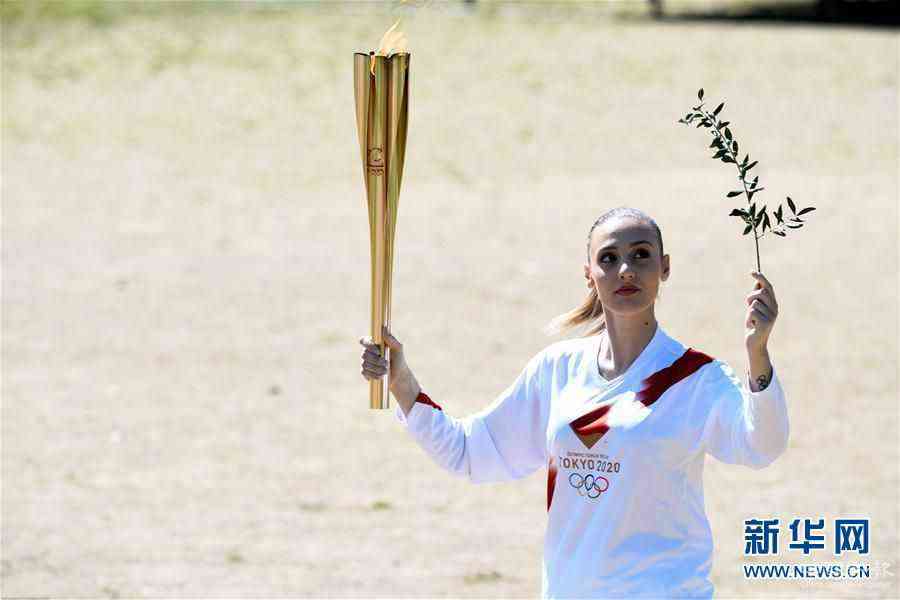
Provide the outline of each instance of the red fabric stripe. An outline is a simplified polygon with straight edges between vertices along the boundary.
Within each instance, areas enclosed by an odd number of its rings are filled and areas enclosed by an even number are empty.
[[[656,372],[643,380],[636,399],[646,406],[650,406],[673,385],[691,374],[714,359],[704,353],[688,348],[685,353],[669,366]],[[570,426],[583,443],[589,448],[608,431],[609,427],[606,422],[611,405],[605,405],[589,412],[571,422]]]
[[[686,352],[671,365],[653,374],[642,382],[642,388],[635,398],[646,406],[652,404],[673,385],[690,375],[706,364],[713,361],[713,358],[701,352],[689,348]]]
[[[547,509],[549,513],[554,493],[557,474],[557,468],[552,457],[549,459],[548,470],[547,495]]]
[[[605,405],[594,410],[578,418],[569,424],[577,434],[584,435],[589,435],[597,433],[603,434],[609,429],[605,422],[607,414],[611,408],[611,405]]]
[[[435,408],[442,411],[442,408],[431,400],[424,392],[420,391],[416,398],[416,402],[420,402],[426,404]]]

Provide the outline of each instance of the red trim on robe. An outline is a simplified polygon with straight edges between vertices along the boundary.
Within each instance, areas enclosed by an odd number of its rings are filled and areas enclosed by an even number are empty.
[[[671,365],[656,372],[644,379],[641,383],[640,389],[635,398],[646,406],[650,406],[672,386],[676,383],[690,375],[706,364],[713,361],[713,358],[701,352],[688,348],[683,355],[674,361]],[[572,421],[570,425],[578,438],[590,449],[609,429],[606,421],[611,405],[604,405]]]
[[[424,392],[420,391],[416,398],[415,402],[420,402],[427,405],[431,406],[437,409],[442,411],[442,408],[431,400]]]
[[[553,498],[557,474],[557,468],[552,457],[551,457],[548,464],[547,498],[547,511],[549,512]]]
[[[646,406],[650,406],[664,393],[672,386],[695,372],[704,365],[715,359],[701,352],[689,348],[686,352],[671,365],[651,375],[643,381],[641,390],[635,398]]]

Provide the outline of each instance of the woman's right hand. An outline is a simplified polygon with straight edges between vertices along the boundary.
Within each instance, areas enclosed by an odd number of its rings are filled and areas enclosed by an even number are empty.
[[[390,362],[381,355],[381,349],[379,345],[374,343],[370,336],[361,337],[358,342],[364,346],[361,359],[361,373],[366,380],[381,379],[390,370],[389,380],[390,390],[407,413],[414,402],[419,391],[419,386],[406,362],[402,345],[386,328],[382,329],[386,346],[390,349]]]

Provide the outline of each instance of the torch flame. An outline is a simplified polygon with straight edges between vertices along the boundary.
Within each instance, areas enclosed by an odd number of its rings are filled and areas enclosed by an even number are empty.
[[[395,30],[400,23],[400,18],[392,25],[383,36],[380,42],[378,50],[372,56],[389,56],[396,53],[406,52],[407,46],[407,41],[404,33]],[[374,76],[374,57],[371,62],[371,71]]]

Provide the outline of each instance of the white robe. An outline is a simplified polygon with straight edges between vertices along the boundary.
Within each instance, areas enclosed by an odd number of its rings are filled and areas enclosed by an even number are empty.
[[[723,461],[761,469],[776,459],[788,447],[789,423],[785,397],[775,369],[767,389],[754,393],[737,378],[728,364],[683,346],[658,327],[652,339],[628,370],[609,382],[598,374],[597,358],[601,334],[553,343],[532,358],[514,382],[485,409],[459,420],[439,408],[419,400],[406,416],[398,405],[394,413],[418,443],[442,468],[477,483],[518,479],[548,467],[548,521],[544,545],[542,598],[669,597],[713,597],[713,587],[709,578],[713,549],[711,530],[705,514],[702,475],[706,452]]]

